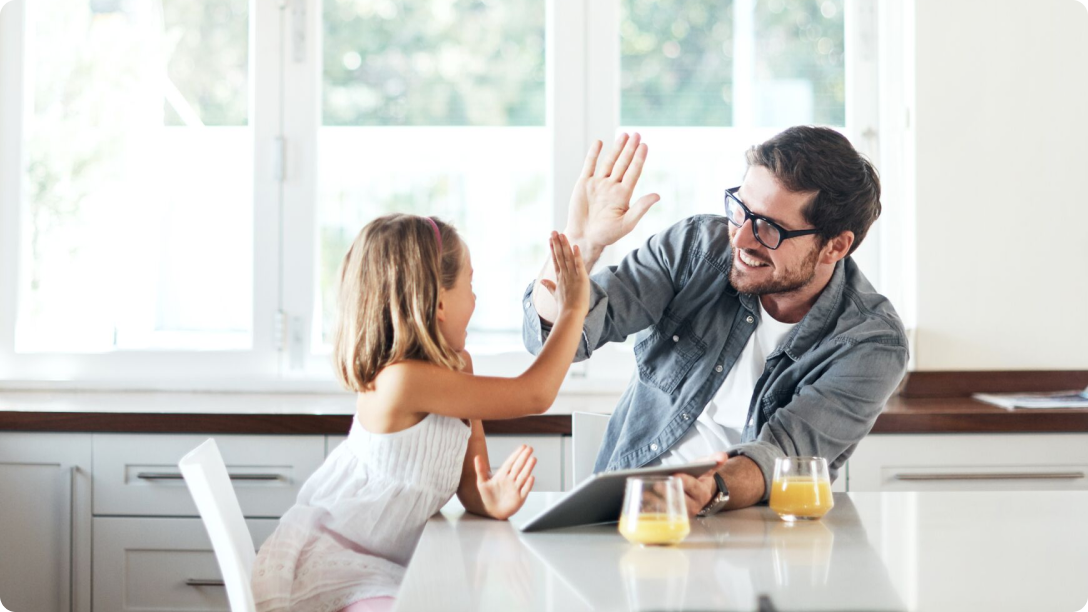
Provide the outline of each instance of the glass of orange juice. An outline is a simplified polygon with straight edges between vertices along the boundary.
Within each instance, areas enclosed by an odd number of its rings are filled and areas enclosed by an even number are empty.
[[[627,478],[622,512],[619,523],[619,531],[628,541],[645,546],[654,545],[672,545],[683,541],[691,531],[685,504],[681,479],[671,476],[646,476]]]
[[[834,506],[826,459],[819,457],[785,457],[776,460],[774,475],[769,503],[771,508],[785,521],[792,522],[798,520],[815,520],[825,515]]]

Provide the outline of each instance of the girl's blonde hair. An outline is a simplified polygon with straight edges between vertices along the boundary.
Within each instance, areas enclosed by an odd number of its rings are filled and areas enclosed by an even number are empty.
[[[422,360],[460,371],[464,363],[459,355],[446,341],[438,327],[437,312],[441,288],[450,289],[455,284],[465,260],[465,247],[454,227],[437,219],[401,214],[392,214],[375,219],[361,230],[345,256],[341,268],[338,302],[338,318],[333,343],[334,364],[338,379],[348,389],[358,392],[372,389],[375,378],[384,367],[408,359]]]

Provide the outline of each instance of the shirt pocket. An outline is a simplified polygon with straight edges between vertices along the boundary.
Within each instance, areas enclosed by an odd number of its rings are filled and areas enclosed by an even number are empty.
[[[695,363],[702,357],[706,350],[706,344],[685,325],[675,325],[667,318],[652,328],[651,333],[635,345],[634,350],[640,380],[644,383],[659,389],[668,394],[672,394],[689,373]]]

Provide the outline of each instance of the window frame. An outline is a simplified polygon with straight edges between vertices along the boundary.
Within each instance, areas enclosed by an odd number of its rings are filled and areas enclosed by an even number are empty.
[[[248,351],[132,351],[96,354],[15,354],[14,348],[19,262],[22,117],[24,100],[23,28],[28,0],[14,0],[0,15],[0,93],[0,181],[0,379],[6,387],[17,381],[71,381],[104,387],[211,389],[287,388],[324,391],[337,389],[327,355],[311,351],[317,248],[315,194],[317,190],[317,140],[321,122],[322,0],[290,0],[273,4],[250,0],[252,94],[250,112],[254,134],[254,243],[253,349]],[[597,138],[610,143],[620,126],[620,0],[545,0],[546,126],[552,146],[547,194],[553,227],[560,229],[566,225],[569,190],[577,180],[589,142]],[[846,135],[879,166],[882,109],[878,94],[878,38],[877,0],[846,0]],[[634,361],[629,345],[619,344],[600,348],[590,361],[574,365],[563,390],[568,393],[616,392],[627,386]],[[855,257],[878,288],[897,277],[887,260],[885,244],[884,229],[879,222]],[[534,359],[523,351],[473,355],[477,373],[517,375]],[[508,288],[521,293],[524,285]],[[527,272],[525,285],[536,271]]]
[[[85,386],[111,388],[234,388],[238,381],[272,380],[278,377],[279,359],[275,325],[279,290],[279,260],[280,192],[275,176],[277,160],[274,136],[281,119],[280,97],[281,71],[279,66],[282,11],[272,4],[251,0],[249,48],[250,95],[249,112],[253,151],[253,301],[251,349],[223,351],[138,350],[96,353],[15,353],[15,341],[20,283],[23,146],[23,124],[32,95],[27,74],[26,28],[33,5],[29,0],[16,0],[4,6],[0,19],[0,86],[0,158],[0,305],[0,378],[6,386],[28,386],[48,382],[73,382]]]

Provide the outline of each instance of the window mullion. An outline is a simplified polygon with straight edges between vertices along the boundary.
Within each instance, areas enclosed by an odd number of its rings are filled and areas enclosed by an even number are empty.
[[[860,152],[868,157],[877,168],[881,168],[880,149],[880,118],[878,96],[879,75],[878,69],[877,20],[876,0],[846,0],[844,8],[845,46],[845,75],[846,97],[845,101],[846,135]],[[881,260],[882,254],[880,234],[881,225],[877,225],[869,233],[853,257],[872,283],[879,288],[883,285]]]
[[[549,183],[551,191],[548,201],[553,205],[553,225],[558,231],[565,227],[570,189],[578,179],[588,140],[587,109],[588,93],[587,46],[588,21],[588,0],[548,0],[545,25],[547,40],[545,45],[546,63],[546,93],[547,99],[546,124],[552,137],[552,175]]]
[[[586,106],[587,128],[582,149],[586,148],[591,139],[601,139],[607,147],[614,139],[620,124],[620,71],[621,67],[620,42],[621,0],[590,0],[587,4],[586,33]]]
[[[311,336],[316,287],[315,276],[318,153],[317,138],[320,121],[322,7],[320,0],[289,0],[284,11],[283,48],[282,52],[283,86],[282,136],[285,143],[282,189],[280,264],[282,272],[279,301],[283,319],[283,343],[280,355],[282,375],[286,378],[298,378],[306,375],[310,359]]]
[[[18,311],[19,245],[21,194],[23,86],[25,11],[26,3],[16,2],[0,13],[0,372],[8,371],[7,361],[14,360],[14,344],[16,315]]]
[[[275,331],[281,283],[279,260],[281,247],[280,226],[280,211],[282,203],[278,141],[281,135],[283,76],[281,62],[283,44],[283,11],[275,2],[251,2],[251,9],[255,13],[250,52],[253,87],[250,104],[253,121],[254,152],[253,175],[254,212],[253,351],[267,377],[276,378],[279,372],[278,340]]]

